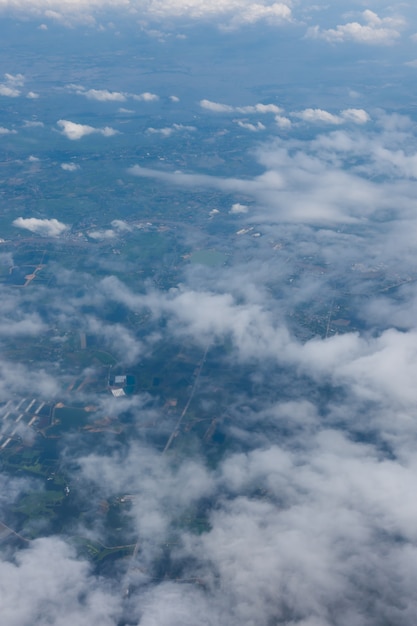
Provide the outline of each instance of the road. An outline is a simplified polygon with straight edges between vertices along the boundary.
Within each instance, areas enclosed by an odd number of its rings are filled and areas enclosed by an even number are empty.
[[[162,454],[165,454],[169,449],[174,439],[178,436],[180,427],[183,420],[188,410],[195,393],[204,364],[206,359],[210,344],[208,344],[204,352],[202,359],[199,364],[198,373],[195,378],[188,400],[181,414],[174,427],[173,431],[170,436],[163,450]]]

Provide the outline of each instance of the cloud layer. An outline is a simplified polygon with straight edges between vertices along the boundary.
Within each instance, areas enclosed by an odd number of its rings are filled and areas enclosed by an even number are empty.
[[[74,21],[93,22],[93,16],[98,13],[114,9],[121,10],[134,17],[146,17],[153,20],[163,20],[169,18],[185,18],[194,20],[211,19],[221,19],[229,29],[242,25],[256,23],[262,21],[269,23],[276,24],[290,21],[292,17],[291,3],[287,1],[271,3],[264,0],[257,2],[250,0],[218,0],[208,3],[203,0],[196,0],[191,3],[184,0],[152,0],[145,5],[137,0],[131,0],[127,3],[120,0],[80,0],[75,4],[69,0],[55,4],[47,3],[39,0],[35,3],[27,0],[21,0],[14,2],[3,0],[0,4],[0,9],[16,13],[23,12],[68,24]]]
[[[23,70],[18,55],[0,87],[4,102],[2,182],[2,237],[0,243],[0,539],[0,591],[3,620],[12,626],[88,624],[158,626],[272,626],[410,626],[416,612],[416,484],[417,314],[416,214],[417,156],[413,98],[392,90],[397,71],[412,72],[395,49],[411,26],[388,12],[340,13],[338,7],[252,1],[187,2],[160,1],[146,3],[7,4],[36,12],[35,35]],[[64,31],[54,49],[51,25],[36,29],[47,17],[70,25],[80,18],[100,28]],[[204,26],[193,30],[192,21],[213,20],[223,32]],[[22,98],[31,79],[42,98]],[[285,55],[287,32],[291,48],[297,38],[296,60]],[[129,15],[129,30],[124,32],[116,12]],[[281,38],[264,26],[289,27]],[[63,36],[71,43],[72,57],[60,48]],[[59,59],[68,71],[55,81]],[[320,24],[305,41],[306,24]]]

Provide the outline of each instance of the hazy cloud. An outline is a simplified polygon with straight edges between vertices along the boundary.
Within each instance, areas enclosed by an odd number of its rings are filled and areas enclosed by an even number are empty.
[[[25,128],[40,128],[44,127],[44,123],[40,121],[34,120],[25,120],[23,126]]]
[[[170,137],[173,133],[182,132],[192,132],[196,131],[196,127],[187,125],[177,124],[174,123],[172,126],[168,127],[161,128],[157,128],[149,127],[147,130],[148,133],[153,134],[158,134],[164,137]]]
[[[80,167],[78,164],[74,163],[63,163],[62,162],[61,167],[64,171],[68,171],[72,172],[77,170],[81,168]]]

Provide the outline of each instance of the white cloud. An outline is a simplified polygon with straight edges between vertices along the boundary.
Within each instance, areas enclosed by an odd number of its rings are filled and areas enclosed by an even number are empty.
[[[321,123],[332,124],[337,125],[343,123],[343,119],[339,116],[330,113],[321,109],[317,109],[309,108],[299,112],[293,112],[292,115],[301,119],[306,122]]]
[[[166,183],[192,188],[217,189],[247,196],[255,201],[257,219],[276,222],[284,221],[309,223],[314,222],[352,223],[375,218],[386,211],[401,212],[403,219],[414,214],[414,190],[405,181],[417,177],[417,158],[411,132],[411,120],[391,116],[387,118],[380,117],[376,124],[384,124],[386,130],[380,135],[374,136],[375,129],[366,133],[364,124],[356,124],[347,131],[322,134],[310,142],[276,139],[259,147],[256,153],[260,163],[265,169],[264,173],[252,178],[225,178],[203,174],[194,174],[146,168],[135,166],[129,171],[138,176],[155,178]],[[381,175],[385,177],[383,185],[375,179]],[[365,120],[365,115],[355,113],[355,117]],[[352,113],[345,113],[347,119]],[[352,168],[352,158],[356,165]],[[406,131],[409,138],[405,141]]]
[[[19,551],[13,560],[5,559],[0,562],[0,571],[2,583],[2,617],[9,626],[21,626],[28,623],[38,626],[45,623],[66,626],[72,623],[82,626],[98,622],[104,626],[111,626],[115,624],[114,615],[120,608],[120,599],[107,587],[99,584],[99,580],[92,576],[89,564],[76,558],[75,551],[57,537],[49,537],[36,540],[30,543],[27,549]],[[21,584],[26,590],[24,603],[21,597]]]
[[[92,332],[96,346],[104,346],[138,372],[139,388],[153,385],[139,373],[163,368],[164,384],[180,395],[176,414],[182,411],[196,377],[196,362],[209,344],[208,358],[184,428],[178,428],[171,455],[160,455],[166,432],[176,420],[175,412],[163,410],[157,389],[152,389],[152,420],[139,407],[140,391],[115,410],[126,427],[124,435],[103,434],[93,446],[82,432],[58,441],[71,465],[71,498],[81,498],[84,480],[90,480],[84,515],[71,524],[70,533],[77,536],[89,522],[88,537],[97,539],[97,527],[111,526],[111,545],[140,538],[140,551],[130,568],[146,585],[132,585],[130,597],[121,600],[127,585],[118,584],[131,559],[109,560],[101,579],[59,539],[33,541],[14,560],[9,553],[1,565],[2,616],[7,626],[129,623],[144,626],[194,626],[290,624],[301,626],[412,624],[416,611],[417,557],[417,501],[411,497],[417,477],[416,445],[417,355],[415,266],[417,153],[413,122],[379,118],[367,128],[367,111],[347,108],[335,113],[313,108],[307,120],[331,125],[312,127],[283,142],[277,130],[254,153],[258,162],[249,163],[247,138],[239,144],[245,158],[235,150],[223,168],[217,154],[227,160],[231,145],[225,137],[225,153],[211,143],[212,162],[184,160],[184,169],[223,171],[223,177],[168,172],[179,164],[168,157],[160,170],[134,169],[135,174],[154,177],[156,182],[144,186],[163,198],[179,196],[183,207],[198,205],[202,221],[222,211],[209,229],[182,228],[178,253],[215,246],[227,254],[227,263],[219,269],[179,265],[172,254],[170,277],[160,276],[149,236],[134,228],[131,245],[152,247],[144,281],[138,272],[145,264],[119,256],[88,251],[88,264],[60,270],[58,283],[34,292],[23,288],[10,303],[10,317],[41,300],[43,315],[0,324],[0,335],[45,332],[45,341],[66,309],[75,308],[68,321],[75,333],[81,328]],[[320,333],[333,313],[333,294],[343,310],[336,317],[364,316],[364,301],[372,304],[370,331],[354,332],[308,340],[309,333]],[[397,281],[368,278],[366,269],[376,266],[400,279],[410,278],[406,290],[379,291]],[[105,226],[103,220],[92,234],[112,241],[131,229],[122,219]],[[252,223],[264,235],[256,240],[228,235],[234,219]],[[150,367],[140,367],[149,328],[160,338]],[[264,119],[258,105],[241,115],[226,108],[250,130]],[[117,496],[134,493],[125,516],[120,505],[121,535],[113,535]],[[200,440],[211,424],[209,417],[215,417],[217,433],[226,435],[225,445]],[[142,194],[144,180],[126,180],[125,191],[136,205]],[[13,375],[14,385],[39,385],[39,363],[35,375]],[[101,129],[73,124],[74,139]],[[208,519],[203,532],[194,532],[193,515]],[[146,451],[136,440],[157,441],[157,450]],[[407,323],[409,330],[380,330],[380,326]],[[170,379],[171,366],[183,376],[182,387]],[[291,121],[268,109],[283,128],[291,127]],[[182,288],[166,290],[167,280],[182,280]],[[11,396],[0,365],[0,389]],[[31,230],[53,226],[29,219]],[[124,272],[129,288],[110,276]],[[180,125],[152,130],[169,133],[182,130]],[[129,401],[136,408],[126,420],[124,410]],[[364,265],[363,275],[351,269],[358,260]],[[174,184],[186,186],[178,193],[164,186]],[[118,299],[135,312],[112,306]],[[9,290],[3,284],[1,313]],[[297,339],[285,324],[301,329]],[[162,569],[169,556],[171,578]],[[81,400],[91,393],[86,389],[75,394]],[[95,397],[107,409],[104,392]],[[59,257],[50,267],[57,275]],[[136,603],[137,615],[127,615]],[[73,162],[60,166],[72,171]]]
[[[347,122],[351,122],[357,124],[364,124],[370,120],[369,114],[365,110],[352,108],[342,110],[339,115],[333,114],[325,110],[316,108],[317,109],[309,108],[298,112],[292,112],[292,116],[299,118],[306,122],[317,123],[321,123],[335,125],[340,125]]]
[[[11,75],[13,74],[6,73],[4,75],[5,81],[2,83],[0,83],[0,96],[11,97],[17,97],[21,95],[21,91],[17,88],[24,86],[24,76],[21,74]]]
[[[120,231],[121,232],[130,232],[132,229],[130,225],[126,222],[122,220],[121,220],[116,219],[111,222],[111,224],[115,229]]]
[[[175,96],[176,95],[172,95],[169,97],[171,101],[176,103],[180,101],[179,97]]]
[[[114,230],[110,229],[102,229],[100,230],[88,231],[88,236],[93,239],[98,240],[105,240],[112,239],[116,237],[116,234]]]
[[[68,229],[68,226],[54,218],[50,219],[28,218],[18,217],[13,221],[13,225],[19,228],[25,229],[43,236],[57,237]]]
[[[244,22],[255,22],[264,17],[273,15],[288,18],[290,11],[287,5],[278,3],[268,6],[262,3],[254,3],[243,0],[239,2],[236,0],[217,0],[209,4],[202,0],[196,0],[191,4],[185,0],[178,0],[175,2],[171,0],[162,0],[153,2],[151,12],[155,12],[159,9],[175,15],[190,15],[195,18],[202,18],[211,15],[225,14],[239,10],[240,16],[235,19]]]
[[[2,317],[0,324],[0,336],[22,336],[27,335],[38,336],[42,333],[47,331],[47,326],[38,314],[28,314],[24,315],[19,311],[14,311],[13,319]]]
[[[267,113],[279,114],[283,110],[276,105],[272,104],[266,104],[258,103],[253,106],[242,107],[238,107],[237,111],[244,113],[246,112]]]
[[[142,343],[133,332],[121,323],[108,323],[104,322],[98,318],[91,315],[86,320],[86,332],[99,336],[111,352],[124,364],[132,364],[137,363],[143,351]],[[104,236],[100,238],[112,240],[112,235],[107,236],[104,230],[103,234]]]
[[[273,615],[276,622],[319,626],[334,624],[333,607],[345,606],[344,614],[349,613],[347,624],[364,624],[364,614],[369,625],[383,623],[383,616],[395,616],[393,621],[406,624],[415,609],[415,604],[393,602],[393,596],[387,597],[386,592],[395,584],[395,598],[409,596],[413,586],[404,582],[410,576],[415,580],[417,571],[409,565],[415,556],[414,537],[410,524],[415,506],[404,505],[405,485],[411,486],[416,467],[377,458],[371,447],[350,442],[338,433],[329,431],[312,438],[314,443],[305,454],[268,445],[251,453],[232,455],[223,465],[222,470],[227,492],[235,495],[221,501],[211,517],[211,531],[198,537],[189,535],[186,539],[186,553],[202,559],[208,558],[217,582],[214,605],[228,611],[226,622],[234,624],[268,623],[268,616]],[[369,594],[372,587],[380,589],[381,601],[369,608]],[[265,498],[252,498],[245,494],[256,486],[271,495]],[[396,534],[404,538],[406,546],[388,538]],[[396,575],[401,571],[396,584],[390,572],[395,562]],[[369,571],[379,571],[372,582],[369,577]],[[364,593],[363,586],[365,577],[368,583]],[[225,590],[225,598],[220,599],[221,590]]]
[[[16,134],[17,131],[15,130],[13,130],[0,126],[0,136],[3,135]]]
[[[159,134],[165,137],[169,137],[174,131],[172,127],[167,127],[156,129],[150,126],[147,130],[148,133],[153,134]]]
[[[44,123],[40,121],[26,120],[25,119],[23,126],[25,128],[29,128],[44,127]]]
[[[70,26],[78,22],[95,25],[97,14],[112,9],[140,18],[145,18],[155,20],[163,20],[167,18],[182,18],[196,20],[213,20],[226,29],[232,29],[245,24],[252,24],[262,21],[275,25],[292,21],[291,1],[273,2],[266,0],[214,0],[210,2],[203,0],[151,0],[145,4],[139,0],[79,0],[75,2],[68,0],[61,2],[57,0],[19,0],[13,3],[8,0],[1,0],[0,9],[6,10],[16,15],[33,15],[56,21],[66,26]],[[40,28],[45,30],[46,24],[41,24]]]
[[[400,18],[390,18],[392,17],[381,18],[371,10],[365,10],[362,14],[364,24],[355,21],[340,25],[333,29],[322,30],[319,26],[315,26],[308,29],[307,36],[311,38],[318,38],[323,39],[331,43],[339,43],[351,41],[364,44],[373,45],[390,45],[396,42],[400,38],[404,20]]]
[[[105,89],[85,89],[82,85],[72,84],[67,85],[67,89],[77,94],[85,97],[88,99],[103,102],[125,102],[128,98],[132,98],[133,100],[145,102],[154,102],[159,100],[159,95],[149,92],[144,92],[140,94],[133,94],[125,92],[116,91],[112,91]]]
[[[257,132],[265,130],[265,125],[258,121],[256,124],[248,123],[250,122],[245,122],[241,120],[237,120],[236,124],[237,123],[239,127],[243,128],[252,132]]]
[[[62,130],[62,134],[66,136],[69,140],[78,140],[85,136],[92,134],[100,134],[106,137],[114,136],[118,131],[110,127],[98,128],[87,125],[80,124],[76,123],[66,120],[58,120],[57,124]]]
[[[5,84],[0,84],[0,96],[13,97],[17,97],[19,96],[21,92],[17,89],[13,87],[11,87]]]
[[[25,80],[24,75],[19,73],[19,74],[14,75],[9,73],[5,73],[5,78],[8,84],[13,84],[13,85],[22,87],[24,84]]]
[[[95,89],[91,89],[87,90],[78,90],[77,93],[84,96],[88,99],[103,102],[109,101],[110,102],[114,101],[119,102],[123,102],[126,100],[126,96],[124,93],[106,90],[106,89],[99,90]]]
[[[225,28],[234,28],[244,24],[251,24],[263,21],[274,24],[291,21],[291,1],[270,3],[263,0],[256,2],[249,0],[214,0],[210,2],[203,0],[194,0],[190,2],[186,0],[152,0],[148,6],[148,12],[153,18],[176,17],[186,17],[197,20],[212,19],[220,20]]]
[[[229,105],[219,103],[215,102],[205,99],[204,99],[200,101],[200,106],[205,109],[215,112],[232,112],[236,109],[235,108]]]
[[[279,23],[291,21],[292,15],[289,4],[279,3],[275,3],[271,5],[266,5],[259,3],[254,3],[249,5],[240,12],[236,13],[232,18],[230,24],[232,26],[238,26],[242,24],[252,24],[261,21],[265,21],[269,23]]]
[[[235,112],[244,114],[255,113],[265,114],[270,113],[277,115],[281,113],[282,109],[274,104],[268,104],[258,103],[254,105],[242,106],[235,106],[214,102],[207,99],[200,100],[200,106],[204,109],[217,113],[230,113]]]
[[[93,230],[88,232],[88,236],[96,240],[109,240],[113,239],[123,233],[131,232],[132,228],[126,221],[115,219],[117,220],[112,220],[111,224],[112,228],[110,229],[101,229]]]
[[[29,91],[26,96],[29,99],[37,99],[39,98],[39,94],[35,92],[31,91]]]
[[[196,127],[179,124],[174,124],[170,127],[158,128],[149,127],[147,130],[148,133],[153,134],[159,134],[165,137],[170,137],[173,133],[182,132],[192,132],[196,131]]]
[[[229,178],[223,178],[202,174],[187,174],[177,170],[174,172],[169,172],[147,168],[136,165],[127,170],[132,174],[139,177],[148,177],[157,179],[181,186],[190,187],[215,188],[230,191],[235,191],[252,192],[254,186],[251,180],[246,181],[239,179]]]
[[[291,120],[288,118],[284,116],[278,115],[275,116],[275,121],[278,127],[282,129],[287,129],[291,128],[292,124]]]
[[[71,92],[75,93],[78,95],[82,95],[84,94],[86,90],[82,85],[78,84],[71,83],[66,85],[66,89]]]
[[[74,163],[63,163],[62,162],[61,167],[64,171],[67,171],[72,172],[77,170],[81,168],[80,167],[78,164]]]
[[[234,214],[245,214],[248,212],[249,208],[248,206],[240,203],[234,203],[231,208],[229,212],[229,213]]]
[[[352,122],[358,124],[362,124],[367,123],[371,119],[368,113],[362,109],[350,108],[341,111],[341,116],[347,121]]]
[[[153,102],[159,100],[159,95],[148,92],[145,92],[140,94],[132,96],[134,100],[148,102]]]
[[[227,368],[237,374],[243,361],[251,373],[247,392],[241,382],[227,407],[227,418],[221,426],[228,440],[227,452],[211,474],[206,463],[184,470],[185,483],[175,474],[190,455],[173,454],[175,469],[166,466],[167,455],[159,462],[139,449],[110,458],[90,455],[82,460],[83,473],[100,489],[99,498],[108,499],[111,493],[140,493],[131,510],[145,547],[140,556],[141,566],[170,533],[170,520],[178,510],[178,492],[184,500],[202,492],[216,503],[209,511],[206,533],[178,529],[171,563],[185,565],[186,579],[199,579],[201,586],[164,581],[149,585],[137,601],[142,613],[135,623],[171,626],[174,621],[188,626],[195,623],[196,606],[202,612],[204,624],[244,625],[278,623],[330,626],[342,615],[346,624],[412,624],[416,610],[416,502],[408,497],[417,478],[415,405],[417,401],[416,375],[417,331],[376,330],[373,315],[384,306],[381,297],[374,299],[379,286],[363,274],[352,283],[352,258],[368,266],[373,255],[388,268],[394,259],[394,282],[398,262],[410,279],[408,289],[414,300],[406,314],[415,328],[417,293],[414,276],[416,233],[415,202],[417,163],[413,122],[397,116],[392,119],[378,118],[370,129],[361,123],[308,134],[309,139],[276,139],[258,147],[257,158],[265,173],[241,180],[136,168],[132,172],[170,184],[186,185],[193,195],[200,185],[250,198],[251,219],[269,234],[256,242],[267,247],[257,255],[249,237],[242,243],[242,264],[223,268],[210,279],[202,273],[185,277],[182,287],[168,291],[151,288],[145,293],[108,276],[99,285],[104,303],[113,300],[151,316],[161,332],[161,345],[175,337],[182,344],[215,345],[212,364],[218,364],[218,347],[227,339]],[[333,293],[339,295],[342,284],[344,305],[355,314],[358,301],[374,302],[370,332],[347,332],[324,338],[305,339],[305,328],[331,318]],[[396,291],[384,316],[388,325],[397,323],[404,312],[404,292]],[[283,320],[299,313],[302,301],[302,338],[294,338]],[[217,367],[210,371],[194,398],[197,416],[200,392],[208,395]],[[321,260],[320,277],[302,276],[310,258]],[[338,115],[344,121],[365,122],[366,114],[345,109]],[[403,233],[394,244],[396,229],[406,216],[409,239]],[[286,288],[287,278],[294,275],[295,288]],[[108,327],[108,341],[120,332]],[[220,414],[215,398],[212,415]],[[218,385],[225,379],[219,366]],[[282,240],[282,252],[272,244]],[[356,227],[344,225],[356,218]],[[127,334],[124,345],[135,339]],[[260,383],[258,395],[251,386]]]

